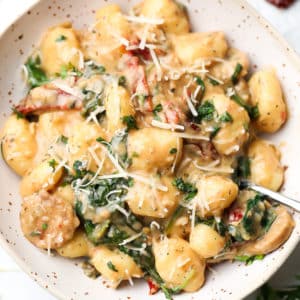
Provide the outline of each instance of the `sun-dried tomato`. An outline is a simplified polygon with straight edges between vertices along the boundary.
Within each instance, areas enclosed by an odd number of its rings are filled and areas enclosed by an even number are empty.
[[[294,1],[295,0],[266,0],[270,3],[280,8],[286,8],[290,6]]]

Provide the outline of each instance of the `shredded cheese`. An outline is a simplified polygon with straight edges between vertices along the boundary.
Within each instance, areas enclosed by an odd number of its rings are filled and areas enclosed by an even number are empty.
[[[176,150],[176,155],[171,168],[171,172],[173,173],[175,172],[175,168],[177,164],[179,156],[180,141],[178,136],[177,138],[176,141],[177,152]]]
[[[154,64],[156,68],[157,74],[157,80],[160,81],[161,81],[162,77],[162,69],[158,58],[155,52],[152,48],[149,48],[150,54]]]
[[[211,75],[207,75],[207,77],[217,82],[222,85],[225,83],[221,80]]]
[[[160,129],[165,129],[173,131],[176,130],[180,130],[184,131],[185,129],[186,128],[182,125],[174,124],[170,123],[166,123],[159,121],[153,119],[151,122],[151,125],[155,127],[162,128]]]
[[[187,88],[185,85],[184,90],[184,97],[191,112],[194,117],[197,117],[198,115],[198,113],[193,104],[187,92]]]
[[[209,137],[201,135],[190,134],[186,133],[181,133],[175,132],[177,133],[173,133],[179,137],[186,139],[190,139],[199,140],[209,141],[210,139]]]
[[[193,163],[196,168],[203,171],[212,172],[223,173],[228,174],[226,173],[231,174],[235,171],[231,168],[217,168],[206,166],[201,166],[194,161]]]
[[[119,244],[120,246],[125,245],[135,240],[141,236],[142,236],[143,232],[141,232],[139,233],[134,235],[129,238],[128,238],[124,240],[120,243]]]

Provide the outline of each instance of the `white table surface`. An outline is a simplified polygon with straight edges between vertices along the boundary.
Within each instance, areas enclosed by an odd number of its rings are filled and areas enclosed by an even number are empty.
[[[46,300],[53,300],[56,299],[46,291],[37,285],[27,274],[23,273],[10,257],[0,248],[0,300],[35,300],[39,299]],[[293,5],[291,9],[285,10],[280,10],[270,5],[263,0],[248,0],[262,15],[272,23],[277,30],[281,32],[295,49],[300,53],[300,4],[300,0]],[[294,276],[300,273],[300,244],[282,268],[275,274],[271,280],[272,285],[276,286],[280,286],[288,284],[294,280]],[[0,31],[9,24],[14,16],[19,14],[27,7],[35,1],[33,0],[0,0]],[[255,293],[246,300],[255,300]]]

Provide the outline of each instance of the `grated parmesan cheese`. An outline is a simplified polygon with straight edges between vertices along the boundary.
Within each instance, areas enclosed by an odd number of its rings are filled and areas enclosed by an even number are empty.
[[[138,16],[132,16],[124,15],[125,19],[131,22],[139,23],[144,24],[157,25],[161,25],[165,22],[164,21],[163,19],[153,18],[149,18],[142,15]]]
[[[154,64],[156,68],[157,74],[157,80],[160,81],[161,81],[162,77],[162,69],[158,58],[155,52],[152,48],[149,48],[150,54]]]
[[[180,130],[184,131],[185,129],[186,128],[182,125],[166,123],[158,121],[153,119],[151,122],[151,125],[155,127],[162,128],[160,129],[165,129],[173,131],[176,130]]]

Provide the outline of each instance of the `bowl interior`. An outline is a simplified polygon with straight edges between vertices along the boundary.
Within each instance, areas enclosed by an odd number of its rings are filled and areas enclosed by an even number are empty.
[[[245,3],[239,0],[228,0],[224,1],[216,0],[187,0],[186,3],[194,31],[221,30],[225,32],[230,43],[249,54],[254,69],[270,65],[276,68],[283,87],[289,108],[289,121],[283,129],[275,135],[265,137],[280,146],[283,163],[288,167],[286,173],[286,180],[283,190],[289,196],[300,199],[297,176],[300,169],[300,142],[298,138],[298,132],[300,128],[300,106],[298,102],[300,95],[300,64],[294,53],[282,39]],[[0,240],[2,245],[33,278],[60,298],[69,299],[95,299],[99,297],[106,299],[144,299],[148,293],[148,289],[145,283],[137,280],[133,288],[124,286],[116,291],[107,288],[103,279],[92,280],[86,277],[78,265],[78,261],[73,261],[57,257],[47,256],[46,252],[38,250],[23,238],[20,228],[19,219],[20,198],[18,194],[19,178],[0,160],[0,184],[1,188],[0,217]],[[80,28],[94,22],[94,16],[95,10],[110,2],[120,4],[125,11],[137,1],[112,0],[62,0],[50,1],[45,0],[39,2],[36,6],[26,13],[8,29],[1,39],[0,56],[0,127],[9,114],[13,102],[17,102],[24,96],[25,86],[21,79],[20,67],[28,55],[39,41],[42,33],[50,26],[65,21],[72,21],[75,27]],[[177,296],[178,299],[195,299],[201,297],[205,299],[240,299],[244,297],[264,282],[276,271],[289,255],[299,241],[300,233],[300,215],[295,215],[296,227],[292,235],[286,244],[277,251],[268,256],[264,260],[247,267],[237,263],[224,263],[207,272],[207,281],[204,287],[196,294],[185,294]],[[164,298],[160,293],[151,297],[152,300]]]

